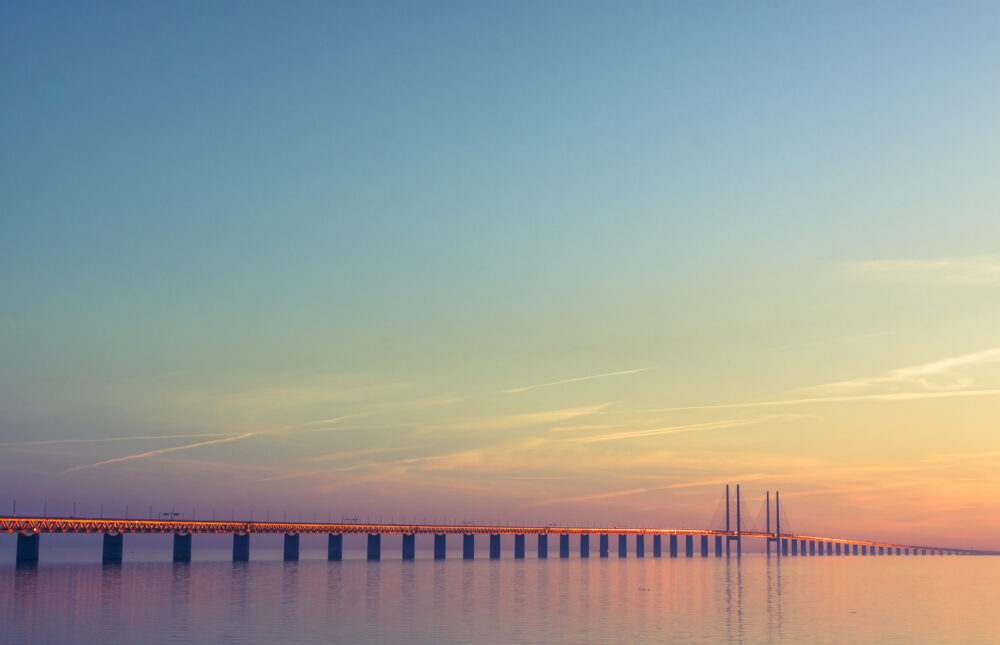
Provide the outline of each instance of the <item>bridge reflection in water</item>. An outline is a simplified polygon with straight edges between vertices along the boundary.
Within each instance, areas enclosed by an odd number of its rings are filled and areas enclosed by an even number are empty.
[[[548,558],[548,536],[558,534],[559,558],[570,558],[570,535],[578,538],[579,558],[590,557],[590,536],[598,535],[598,557],[608,558],[610,535],[618,535],[618,558],[627,558],[629,537],[633,539],[634,557],[646,557],[647,537],[651,542],[652,558],[662,557],[665,537],[669,558],[679,556],[679,541],[683,539],[685,557],[709,557],[711,549],[715,557],[731,556],[734,543],[736,557],[742,555],[742,539],[763,539],[768,556],[774,544],[776,556],[941,555],[996,555],[1000,552],[804,535],[781,531],[779,497],[775,495],[775,530],[771,532],[769,492],[766,505],[767,527],[763,530],[743,531],[739,487],[736,487],[736,527],[730,526],[729,486],[726,490],[726,528],[720,529],[456,525],[280,522],[236,522],[71,518],[0,517],[0,532],[17,533],[16,562],[21,563],[38,563],[41,533],[103,533],[102,559],[106,563],[120,563],[122,559],[124,534],[173,533],[173,561],[186,562],[191,560],[193,534],[233,534],[233,561],[250,560],[250,534],[284,534],[284,560],[294,561],[299,559],[299,535],[304,534],[328,534],[328,560],[339,561],[343,555],[343,535],[348,534],[367,534],[367,560],[381,560],[381,537],[386,534],[402,536],[402,560],[415,559],[416,535],[433,535],[433,558],[445,560],[447,535],[461,535],[463,559],[474,560],[476,535],[489,535],[489,558],[501,558],[501,535],[514,535],[514,559],[524,558],[526,535],[537,535],[537,558]]]

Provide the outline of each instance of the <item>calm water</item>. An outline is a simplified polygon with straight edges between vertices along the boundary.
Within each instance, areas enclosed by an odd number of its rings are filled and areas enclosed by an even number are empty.
[[[979,643],[1000,642],[1000,557],[824,557],[772,559],[750,554],[742,559],[608,559],[488,560],[435,562],[422,553],[414,563],[388,558],[373,564],[357,559],[333,564],[317,559],[291,563],[261,560],[239,565],[220,559],[183,564],[127,561],[119,567],[90,562],[48,562],[32,568],[0,567],[0,643],[444,643]]]

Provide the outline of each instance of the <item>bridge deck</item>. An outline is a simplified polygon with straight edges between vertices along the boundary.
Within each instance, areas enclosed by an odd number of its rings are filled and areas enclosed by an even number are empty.
[[[652,535],[737,536],[736,531],[678,528],[591,527],[533,526],[486,526],[452,525],[289,522],[244,522],[73,518],[0,517],[0,533],[119,533],[298,534],[500,534]],[[780,534],[781,539],[876,547],[907,549],[922,549],[969,554],[997,554],[997,552],[934,546],[905,544],[792,534]],[[747,538],[775,538],[776,534],[744,530],[740,535]]]

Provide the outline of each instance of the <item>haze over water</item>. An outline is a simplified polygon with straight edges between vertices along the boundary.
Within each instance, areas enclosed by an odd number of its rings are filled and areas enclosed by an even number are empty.
[[[87,562],[42,564],[36,568],[3,567],[0,572],[0,642],[10,645],[45,643],[296,643],[543,643],[571,645],[585,643],[986,643],[1000,640],[1000,624],[994,611],[1000,600],[1000,559],[979,557],[821,557],[768,559],[758,553],[737,558],[558,559],[488,560],[436,562],[419,553],[416,561],[365,562],[357,552],[341,563],[306,558],[297,563],[261,560],[238,564],[218,559],[179,565],[162,562],[127,562],[121,567]]]

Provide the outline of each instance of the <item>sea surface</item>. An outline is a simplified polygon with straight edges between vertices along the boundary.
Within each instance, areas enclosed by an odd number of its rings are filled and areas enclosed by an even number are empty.
[[[488,560],[486,552],[469,562],[450,552],[448,561],[433,561],[428,552],[418,552],[416,561],[404,562],[384,550],[382,562],[366,562],[361,551],[347,551],[343,562],[326,562],[317,548],[295,563],[281,562],[279,549],[253,554],[250,563],[232,563],[224,549],[200,553],[200,559],[184,565],[143,559],[143,554],[128,551],[123,565],[102,566],[95,551],[58,553],[43,543],[42,560],[37,566],[15,567],[13,548],[0,550],[7,562],[0,566],[0,644],[90,643],[254,643],[534,643],[1000,643],[1000,558],[963,556],[858,557],[832,556],[769,558],[759,553],[729,558],[596,558],[537,558]]]

